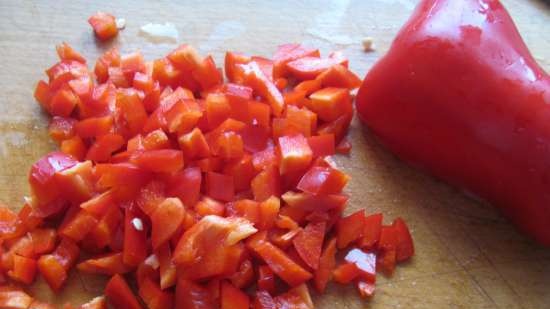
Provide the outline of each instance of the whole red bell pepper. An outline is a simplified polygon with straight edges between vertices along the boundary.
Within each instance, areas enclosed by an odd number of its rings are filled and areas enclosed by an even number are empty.
[[[361,118],[389,149],[405,160],[414,164],[453,184],[472,192],[498,206],[508,218],[522,230],[543,244],[550,245],[550,129],[550,77],[533,59],[507,11],[498,0],[423,0],[398,35],[387,54],[368,73],[357,96],[357,109]]]

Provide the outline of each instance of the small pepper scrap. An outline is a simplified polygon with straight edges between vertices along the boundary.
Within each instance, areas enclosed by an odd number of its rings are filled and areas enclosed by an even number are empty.
[[[347,60],[339,53],[322,59],[318,51],[296,44],[281,45],[272,60],[228,52],[225,61],[226,82],[211,56],[201,57],[191,46],[182,45],[163,58],[148,62],[138,53],[122,55],[114,48],[97,59],[93,73],[87,69],[85,59],[66,44],[57,48],[61,61],[46,71],[50,80],[38,82],[34,97],[52,117],[48,132],[62,150],[47,154],[32,166],[29,178],[32,196],[18,213],[0,206],[1,275],[0,308],[28,308],[34,299],[11,283],[31,284],[39,273],[55,293],[62,289],[72,269],[110,277],[104,296],[79,307],[101,309],[108,303],[117,308],[140,309],[144,303],[150,309],[191,308],[265,309],[286,308],[314,308],[306,283],[312,283],[316,290],[323,292],[330,281],[356,284],[361,295],[368,298],[373,294],[377,268],[390,275],[396,263],[409,259],[414,253],[412,239],[404,222],[398,218],[389,226],[382,225],[382,215],[365,216],[363,210],[342,218],[349,197],[342,192],[350,178],[335,166],[330,158],[344,139],[353,114],[350,91],[358,87],[361,81],[347,67]],[[347,250],[346,260],[339,266],[335,256],[339,250]],[[130,273],[137,283],[137,291],[132,290],[130,282]]]

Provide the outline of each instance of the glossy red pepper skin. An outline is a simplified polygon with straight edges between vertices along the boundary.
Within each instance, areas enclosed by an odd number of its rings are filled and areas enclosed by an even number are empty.
[[[401,30],[388,53],[368,73],[357,96],[357,109],[361,118],[387,147],[403,159],[428,171],[452,184],[472,192],[498,206],[508,218],[522,230],[543,244],[550,245],[550,192],[550,93],[550,77],[533,59],[506,10],[497,0],[422,0],[410,19]]]

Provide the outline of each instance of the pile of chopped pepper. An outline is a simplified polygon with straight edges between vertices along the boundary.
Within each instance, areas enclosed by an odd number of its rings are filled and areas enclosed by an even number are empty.
[[[200,308],[244,309],[313,308],[309,286],[322,293],[330,281],[355,284],[362,297],[373,296],[377,270],[391,276],[397,262],[405,261],[415,253],[412,240],[405,222],[398,218],[390,225],[383,225],[382,214],[366,216],[364,209],[342,218],[349,197],[342,191],[350,178],[331,161],[332,154],[349,152],[352,148],[345,137],[353,115],[351,91],[360,86],[361,80],[348,69],[348,60],[337,51],[322,59],[318,50],[295,44],[280,45],[272,59],[227,52],[225,58],[226,82],[211,56],[201,57],[192,46],[182,45],[163,58],[148,62],[139,52],[121,55],[117,49],[110,49],[97,60],[93,72],[89,70],[83,56],[64,43],[56,48],[61,61],[47,70],[48,81],[39,81],[34,97],[50,115],[49,134],[60,146],[60,151],[49,153],[34,164],[29,174],[31,195],[17,214],[7,207],[0,207],[0,308],[21,309],[45,309],[54,307],[34,299],[22,289],[41,275],[55,293],[62,289],[71,271],[110,276],[103,295],[79,307],[67,305],[63,308],[106,308],[108,302],[115,308],[187,309]],[[130,289],[129,281],[136,282],[137,290]],[[337,252],[342,252],[343,260],[337,261]]]

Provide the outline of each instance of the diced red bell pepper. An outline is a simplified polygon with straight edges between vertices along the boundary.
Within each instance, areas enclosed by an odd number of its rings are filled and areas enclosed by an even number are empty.
[[[314,158],[335,155],[335,140],[333,134],[325,134],[327,135],[312,136],[307,138],[308,143],[312,151],[313,157]]]
[[[87,147],[83,140],[78,136],[74,136],[65,140],[61,141],[60,148],[61,152],[67,154],[80,161],[84,160],[86,155],[88,151]]]
[[[66,117],[70,116],[74,108],[78,105],[80,100],[68,85],[64,85],[58,90],[54,93],[50,100],[49,105],[49,110],[52,115],[57,116]]]
[[[222,282],[221,289],[221,309],[249,309],[250,303],[250,299],[245,293],[228,282]]]
[[[254,197],[255,201],[263,201],[267,199],[272,196],[279,196],[281,191],[280,186],[280,178],[279,169],[275,166],[268,166],[265,170],[261,172],[255,177],[253,179],[251,183],[251,187]]]
[[[75,207],[68,211],[59,229],[59,235],[68,238],[76,242],[78,242],[85,238],[98,223],[98,221],[93,215],[89,213],[85,210],[78,207]],[[74,209],[74,211],[70,210]]]
[[[305,170],[309,165],[312,159],[312,152],[306,138],[302,135],[296,135],[294,136],[286,136],[280,137],[278,141],[281,160],[280,165],[280,170],[282,175],[291,172]]]
[[[53,291],[59,291],[61,287],[67,278],[67,274],[64,268],[59,262],[55,256],[51,255],[43,255],[38,261],[38,267],[41,274],[44,279]]]
[[[53,152],[39,159],[31,168],[29,175],[29,182],[33,195],[37,198],[37,202],[41,205],[51,202],[58,197],[61,193],[54,176],[58,172],[74,166],[78,162],[73,158],[63,153],[59,152]]]
[[[147,256],[147,227],[144,219],[134,204],[126,205],[124,223],[123,262],[130,266],[138,266]]]
[[[106,82],[109,77],[108,74],[108,68],[111,66],[115,66],[115,67],[120,65],[120,55],[118,50],[116,47],[108,50],[100,56],[97,60],[94,68],[94,72],[98,82],[102,83]]]
[[[240,264],[238,270],[229,278],[233,286],[239,289],[244,289],[253,283],[255,274],[251,260],[247,259]]]
[[[210,154],[210,148],[204,136],[199,128],[194,128],[191,132],[181,135],[178,139],[179,144],[186,158],[194,159],[197,158],[207,158]]]
[[[375,283],[376,279],[376,254],[372,252],[367,253],[359,249],[351,249],[348,253],[344,258],[346,262],[350,263],[354,263],[361,272],[361,278],[366,281],[370,283]]]
[[[77,123],[76,123],[74,127],[76,134],[83,138],[96,137],[109,133],[113,130],[113,117],[110,115],[106,116],[98,117],[92,117],[81,120]]]
[[[169,240],[174,234],[184,220],[185,212],[184,206],[178,198],[168,198],[159,204],[155,211],[150,216],[152,226],[151,237],[151,241],[154,249],[158,248]]]
[[[37,266],[36,261],[33,259],[17,255],[13,255],[13,269],[7,272],[8,276],[12,279],[19,282],[29,285],[33,282],[35,277]]]
[[[42,80],[40,80],[37,84],[34,92],[34,96],[35,98],[38,102],[45,110],[49,110],[50,101],[53,94],[48,83],[47,83]]]
[[[88,19],[89,24],[91,25],[93,29],[95,34],[99,40],[104,41],[116,36],[118,32],[118,30],[114,16],[108,13],[102,12],[97,12]]]
[[[257,286],[258,290],[262,291],[266,291],[270,293],[275,293],[275,277],[274,273],[269,266],[265,265],[260,265],[258,268],[258,275]]]
[[[286,125],[291,127],[295,129],[299,133],[307,137],[311,136],[316,130],[317,122],[317,115],[309,110],[305,108],[299,108],[291,105],[287,107],[285,117],[286,121]]]
[[[332,52],[328,58],[310,57],[303,57],[292,61],[287,64],[287,68],[291,75],[297,78],[302,80],[315,79],[319,75],[328,69],[335,65],[340,64],[347,68],[348,60],[339,52]]]
[[[354,213],[346,217],[340,218],[337,224],[337,245],[339,249],[345,248],[352,243],[359,239],[363,236],[363,231],[365,223],[365,215],[364,210],[359,210]]]
[[[349,176],[339,170],[333,168],[327,167],[314,166],[305,173],[298,184],[297,189],[307,193],[318,195],[323,195],[336,194],[340,193],[349,180]]]
[[[85,245],[86,244],[93,247],[93,249],[100,250],[109,245],[114,251],[114,245],[113,243],[116,236],[116,232],[121,224],[123,219],[123,215],[120,209],[114,205],[108,208],[103,216],[95,227],[87,236],[83,241]]]
[[[225,160],[240,159],[244,154],[244,144],[241,136],[232,131],[222,133],[217,139],[212,148],[213,152],[221,158]]]
[[[321,120],[329,122],[337,120],[340,116],[352,113],[352,102],[347,89],[343,88],[338,88],[328,87],[315,92],[310,95],[311,103],[306,105],[306,107],[316,113]]]
[[[263,201],[259,204],[259,221],[255,226],[260,230],[267,230],[272,228],[275,224],[275,222],[279,213],[280,207],[280,200],[277,196],[272,196],[267,199]]]
[[[72,60],[77,61],[82,63],[86,63],[86,59],[79,53],[72,48],[68,43],[64,42],[56,46],[56,50],[60,60]]]
[[[93,258],[88,259],[78,264],[77,267],[78,270],[86,273],[99,274],[109,275],[111,276],[115,274],[124,274],[129,272],[133,270],[133,267],[128,266],[124,264],[123,259],[123,255],[120,251],[116,253],[110,253],[106,254]]]
[[[172,260],[172,256],[171,251],[170,244],[166,244],[161,246],[157,249],[155,254],[158,257],[159,263],[160,285],[161,289],[166,289],[175,285],[177,280],[177,272],[176,267]]]
[[[344,65],[336,64],[324,72],[317,76],[316,80],[320,80],[322,87],[331,87],[346,88],[350,90],[357,88],[361,85],[361,79],[347,68]]]
[[[281,93],[269,78],[265,76],[256,62],[252,61],[246,64],[238,64],[237,66],[238,70],[242,70],[245,84],[250,87],[269,102],[272,112],[276,116],[280,116],[284,108],[284,100]]]
[[[243,154],[242,158],[229,162],[224,166],[223,173],[229,175],[233,177],[234,185],[236,191],[240,191],[249,189],[252,180],[256,175],[257,173],[253,165],[251,156],[247,154]]]
[[[149,309],[158,309],[173,308],[174,296],[172,292],[168,291],[163,291],[158,284],[149,278],[146,278],[139,283],[139,294],[142,299]]]
[[[213,129],[217,127],[230,116],[231,111],[231,107],[228,98],[223,94],[218,93],[209,94],[206,98],[206,115],[208,123],[210,129]]]
[[[48,127],[49,136],[54,140],[59,143],[74,136],[74,126],[76,123],[78,121],[72,118],[55,116],[50,120]]]
[[[314,273],[313,283],[316,289],[319,293],[323,293],[328,283],[332,278],[333,270],[335,269],[337,248],[336,245],[336,238],[331,238],[327,243],[320,257],[319,262],[319,266]]]
[[[152,150],[140,152],[135,153],[131,156],[130,161],[135,164],[139,167],[146,170],[154,172],[164,172],[168,173],[172,172],[176,172],[182,169],[184,164],[183,154],[181,150],[165,149],[159,150]]]
[[[239,217],[225,218],[212,215],[204,217],[184,233],[180,239],[174,253],[173,260],[178,265],[189,266],[196,262],[209,258],[215,259],[216,258],[212,252],[212,250],[230,247],[236,244],[241,240],[255,233],[257,231],[248,220]],[[206,273],[211,270],[205,269]]]
[[[273,67],[273,78],[285,77],[288,73],[287,64],[292,61],[298,59],[305,57],[320,57],[319,49],[313,49],[305,47],[299,44],[285,44],[279,46],[276,52],[273,57],[274,62]]]
[[[326,227],[326,222],[310,222],[304,229],[299,232],[297,236],[293,238],[294,247],[299,255],[308,266],[315,270],[318,269]]]
[[[271,269],[282,279],[291,286],[296,286],[308,280],[312,277],[311,273],[302,268],[286,255],[283,251],[267,241],[262,241],[252,245],[251,249],[262,258]]]
[[[380,212],[379,214],[374,214],[366,217],[364,220],[363,236],[359,239],[358,246],[366,250],[374,249],[378,242],[380,238],[383,216]]]
[[[379,253],[377,261],[377,269],[378,269],[387,276],[391,276],[393,274],[397,260],[396,259],[396,249],[391,249],[387,250],[383,250]]]
[[[234,186],[233,177],[227,175],[211,172],[206,173],[206,191],[207,195],[213,198],[218,199],[224,201],[232,201],[234,196]]]
[[[186,207],[193,207],[197,202],[199,198],[202,179],[202,175],[200,169],[196,167],[190,167],[170,175],[170,176],[166,181],[166,194],[169,196],[178,197]]]
[[[352,119],[353,114],[349,113],[341,116],[337,119],[331,122],[324,123],[324,124],[318,127],[317,134],[320,135],[333,134],[335,138],[335,141],[338,145],[340,142],[346,135]]]
[[[147,114],[143,105],[142,99],[136,90],[130,88],[126,89],[117,89],[116,96],[115,122],[117,125],[117,131],[128,138],[133,136],[141,132],[147,119]]]
[[[360,277],[362,273],[362,272],[355,263],[346,263],[339,265],[333,272],[333,278],[335,282],[343,284],[347,284]]]
[[[116,273],[109,281],[106,286],[105,291],[105,295],[109,303],[113,305],[115,308],[128,309],[143,309],[139,302],[122,276]]]
[[[92,146],[88,150],[86,157],[87,160],[91,160],[95,162],[106,162],[110,160],[112,154],[118,150],[124,145],[125,141],[121,135],[115,134],[109,133],[111,134],[106,134],[98,138]]]
[[[348,196],[342,194],[324,195],[315,195],[304,193],[298,193],[290,191],[284,193],[281,197],[290,207],[300,209],[306,211],[314,211],[312,210],[326,211],[332,209],[339,209],[343,207],[347,202],[349,198]]]
[[[224,61],[225,63],[225,73],[228,80],[232,82],[239,83],[244,82],[244,77],[241,70],[237,68],[237,64],[245,64],[251,61],[250,57],[238,53],[232,52],[226,52]]]
[[[203,217],[209,215],[225,216],[224,215],[226,208],[223,203],[213,199],[206,196],[203,196],[200,201],[195,204],[194,209],[197,215]]]
[[[37,228],[29,231],[29,236],[33,243],[33,250],[34,254],[39,255],[50,253],[54,250],[57,236],[57,232],[53,229],[47,228]]]
[[[411,235],[407,226],[403,219],[399,218],[396,218],[392,225],[396,231],[397,235],[396,258],[397,262],[402,262],[407,260],[414,255],[415,250]]]
[[[176,286],[175,297],[175,308],[196,309],[215,309],[216,307],[215,302],[211,294],[206,288],[198,284],[188,280],[180,278]]]

